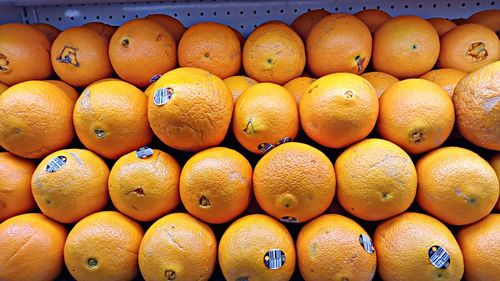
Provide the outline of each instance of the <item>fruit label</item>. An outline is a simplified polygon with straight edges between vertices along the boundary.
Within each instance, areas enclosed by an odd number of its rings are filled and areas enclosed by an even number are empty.
[[[49,173],[52,173],[57,171],[66,164],[67,160],[68,159],[64,156],[57,156],[48,163],[46,167],[46,171]]]
[[[261,153],[265,154],[274,148],[275,146],[271,144],[267,143],[262,143],[258,145],[258,149]]]
[[[437,268],[442,269],[447,269],[450,265],[451,259],[449,254],[444,248],[440,246],[435,245],[430,248],[429,247],[428,253],[430,262]]]
[[[272,270],[275,270],[281,268],[284,264],[286,260],[286,257],[283,251],[279,249],[272,249],[265,254],[264,259],[265,266]]]
[[[293,139],[289,137],[285,137],[281,139],[280,139],[278,143],[278,145],[284,144],[285,143],[293,141],[291,140]]]
[[[148,157],[152,156],[154,152],[153,151],[152,149],[146,146],[145,146],[136,150],[136,154],[137,158],[142,159],[148,158]]]
[[[70,64],[76,67],[79,67],[80,65],[77,58],[77,50],[79,49],[69,46],[65,46],[57,57],[56,60],[61,63],[62,63]]]
[[[158,74],[154,75],[153,75],[150,80],[150,84],[154,83],[155,82],[160,79],[162,75]]]
[[[360,234],[359,239],[359,241],[361,245],[367,253],[373,254],[375,253],[375,249],[372,241],[369,236],[368,236],[364,234]]]
[[[172,97],[174,92],[173,88],[167,87],[165,88],[161,88],[159,89],[155,92],[153,101],[155,105],[160,106],[166,104]]]
[[[298,219],[295,218],[290,216],[284,216],[286,217],[282,217],[280,220],[281,222],[288,223],[297,223],[299,222]]]

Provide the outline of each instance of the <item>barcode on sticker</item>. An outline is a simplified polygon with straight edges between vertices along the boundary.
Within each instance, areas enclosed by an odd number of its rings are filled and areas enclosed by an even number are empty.
[[[281,268],[284,264],[286,260],[286,257],[283,251],[278,249],[272,249],[265,254],[264,258],[264,262],[266,266],[270,269],[275,270]]]
[[[46,167],[46,171],[50,173],[56,172],[57,171],[66,164],[67,160],[68,159],[64,156],[57,156],[48,163]]]
[[[168,87],[164,88],[161,88],[159,89],[155,92],[153,100],[154,104],[160,106],[166,104],[172,97],[174,91],[172,88]]]
[[[364,250],[369,253],[372,254],[376,251],[375,250],[372,240],[368,236],[364,234],[360,234],[359,239],[359,241]]]
[[[290,216],[285,216],[286,217],[282,217],[280,220],[281,222],[290,223],[298,223],[298,219],[295,218]]]
[[[443,269],[447,269],[449,267],[451,260],[449,253],[442,247],[435,245],[429,249],[429,259],[432,264],[437,268]]]
[[[145,146],[136,150],[136,154],[137,158],[144,159],[150,157],[154,153],[152,149],[146,146]]]

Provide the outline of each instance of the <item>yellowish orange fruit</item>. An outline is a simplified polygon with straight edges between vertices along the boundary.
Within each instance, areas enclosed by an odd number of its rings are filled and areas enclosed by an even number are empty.
[[[359,75],[367,80],[368,80],[375,90],[376,95],[380,98],[380,97],[388,88],[394,84],[399,81],[397,78],[387,73],[381,72],[367,72]]]
[[[64,91],[69,98],[75,103],[80,95],[74,88],[65,82],[60,80],[44,80],[44,81],[52,84],[57,86]]]
[[[6,90],[9,88],[8,86],[0,82],[0,95]]]
[[[463,71],[455,69],[449,68],[441,68],[443,69],[438,69],[430,71],[420,76],[419,78],[427,80],[437,84],[443,88],[448,94],[452,98],[454,90],[460,80],[468,74]]]
[[[297,105],[299,105],[302,96],[311,84],[316,80],[315,78],[307,77],[300,77],[293,79],[284,85],[283,86],[286,90],[294,96],[296,101]]]
[[[257,84],[257,81],[249,77],[245,76],[232,76],[224,79],[223,81],[227,87],[231,92],[232,93],[234,102],[236,102],[239,96],[249,87],[253,85]]]
[[[500,153],[496,153],[490,160],[489,163],[495,171],[496,174],[499,181],[500,183]],[[495,208],[497,212],[500,212],[500,194],[497,202]]]

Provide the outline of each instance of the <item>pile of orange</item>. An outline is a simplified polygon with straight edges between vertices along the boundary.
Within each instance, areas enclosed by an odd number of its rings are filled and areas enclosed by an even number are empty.
[[[63,30],[44,24],[0,24],[0,266],[0,280],[55,280],[65,268],[75,280],[133,280],[139,276],[147,280],[261,280],[374,280],[498,280],[500,273],[500,71],[499,10],[483,11],[460,23],[442,18],[424,19],[414,15],[392,17],[381,10],[364,10],[352,15],[313,9],[289,24],[274,19],[258,26],[246,39],[236,30],[220,23],[200,22],[187,28],[174,17],[158,14],[132,20],[118,27],[95,22]]]

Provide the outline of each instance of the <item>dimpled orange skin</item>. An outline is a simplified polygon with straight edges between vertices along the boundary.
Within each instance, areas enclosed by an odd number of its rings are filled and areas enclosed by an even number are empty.
[[[52,152],[63,148],[70,144],[74,136],[74,131],[72,117],[74,102],[58,87],[50,83],[42,81],[28,81],[12,86],[0,95],[0,139],[0,146],[14,154],[26,158],[36,159],[44,157]]]
[[[331,14],[331,13],[322,9],[319,9],[310,11],[304,13],[299,16],[292,22],[291,26],[304,42],[306,42],[308,36],[312,28],[322,19],[327,16]]]
[[[296,262],[296,256],[294,243],[292,238],[287,229],[280,223],[267,215],[259,214],[254,214],[240,218],[229,226],[224,233],[220,241],[218,258],[224,277],[228,280],[239,280],[246,277],[249,280],[266,280],[283,281],[290,280],[294,271]],[[265,256],[267,252],[274,249],[281,250],[285,255],[286,259],[282,267],[273,270],[268,268],[264,262]]]
[[[274,145],[278,144],[280,140],[288,137],[293,140],[297,135],[299,127],[299,117],[295,99],[284,87],[270,83],[260,83],[250,87],[241,94],[235,105],[232,126],[233,132],[239,143],[248,150],[254,153],[260,154],[264,153],[259,150],[259,146],[266,143]]]
[[[146,281],[161,280],[195,280],[204,281],[209,279],[213,272],[215,266],[217,253],[217,242],[214,234],[210,227],[194,218],[190,215],[185,213],[174,213],[166,216],[155,222],[147,231],[141,243],[139,254],[139,265],[143,277]]]
[[[359,75],[367,80],[368,80],[375,90],[377,97],[381,98],[380,97],[388,88],[394,84],[399,81],[397,78],[389,74],[382,72],[367,72]]]
[[[462,227],[458,232],[456,237],[464,256],[465,272],[464,276],[466,280],[471,281],[494,280],[498,280],[500,273],[498,266],[500,259],[500,247],[499,243],[500,239],[500,214],[491,214],[483,219],[473,224]]]
[[[41,214],[29,213],[13,217],[0,224],[0,267],[0,280],[17,281],[33,280],[46,281],[55,280],[62,270],[63,264],[63,249],[67,233],[66,229],[61,225],[49,219]]]
[[[52,84],[57,86],[64,91],[69,98],[75,103],[80,95],[74,88],[65,82],[60,80],[44,80],[44,81]]]
[[[75,279],[83,281],[122,281],[133,280],[138,272],[138,253],[140,244],[144,233],[140,225],[131,219],[118,212],[112,211],[105,211],[93,214],[83,219],[76,224],[70,232],[66,241],[64,249],[64,259],[67,267],[70,273]]]
[[[182,170],[180,181],[180,194],[183,204],[189,213],[202,221],[213,224],[224,223],[233,219],[242,213],[249,205],[252,193],[252,167],[246,158],[237,151],[223,147],[216,147],[204,150],[196,154],[187,161]]]
[[[457,118],[457,126],[461,134],[469,141],[478,146],[498,151],[500,151],[500,111],[500,62],[498,61],[479,69],[469,74],[460,81],[455,88],[453,97],[453,101]]]
[[[495,171],[496,174],[499,181],[500,183],[500,153],[496,153],[490,160],[489,163]],[[497,202],[495,208],[497,212],[500,212],[500,194]]]
[[[362,219],[370,221],[386,219],[401,213],[408,209],[413,202],[417,191],[417,174],[411,158],[406,152],[393,143],[380,139],[366,139],[345,150],[336,160],[335,167],[337,182],[337,198],[344,209],[353,215]]]
[[[248,76],[260,82],[269,82],[282,85],[295,78],[300,76],[304,69],[306,61],[306,54],[304,44],[299,36],[289,27],[285,24],[275,23],[268,23],[260,26],[252,32],[246,41],[243,48],[242,59],[244,69]]]
[[[419,78],[427,80],[437,84],[443,88],[448,94],[452,98],[454,90],[460,80],[468,74],[463,71],[455,69],[447,68],[442,69],[438,69],[430,71],[420,76]]]
[[[299,106],[301,97],[312,83],[316,80],[315,78],[307,77],[299,77],[290,81],[284,85],[283,86],[284,88],[294,96],[297,104],[297,106]]]
[[[377,255],[377,270],[380,276],[384,280],[461,280],[464,270],[463,256],[459,246],[453,235],[445,225],[433,217],[419,213],[407,212],[382,223],[376,228],[373,239]],[[439,269],[432,264],[429,259],[429,249],[434,246],[439,246],[445,249],[450,256],[450,266],[446,269]]]
[[[380,110],[377,125],[377,130],[383,138],[396,144],[411,154],[419,154],[440,146],[448,137],[453,129],[455,118],[452,101],[446,92],[436,84],[423,79],[407,79],[396,83],[384,92],[380,99]]]
[[[438,36],[441,37],[447,32],[457,26],[456,24],[449,20],[444,18],[431,18],[426,20],[430,23],[431,23],[438,33]]]
[[[367,253],[358,239],[361,234],[369,237],[368,233],[358,224],[354,221],[346,217],[335,214],[327,214],[319,217],[306,224],[301,230],[297,238],[296,244],[298,264],[302,277],[307,281],[325,280],[327,277],[331,280],[372,280],[375,274],[377,261],[376,253]]]
[[[122,213],[138,221],[151,221],[171,211],[178,206],[180,201],[179,190],[179,180],[181,169],[176,160],[168,154],[159,150],[153,150],[153,155],[143,159],[138,158],[135,151],[127,154],[118,159],[111,170],[109,177],[108,184],[109,195],[114,206]]]
[[[92,152],[82,149],[65,149],[53,153],[41,161],[33,175],[31,184],[33,195],[38,206],[45,215],[57,221],[64,223],[74,223],[86,216],[101,210],[105,207],[108,200],[107,182],[109,173],[109,170],[105,162]],[[67,159],[66,163],[58,170],[54,172],[48,172],[46,168],[50,161],[58,156],[62,156]]]
[[[182,36],[186,29],[182,23],[180,21],[173,17],[167,15],[161,14],[154,14],[152,15],[148,15],[146,18],[154,21],[162,25],[174,38],[177,45]]]
[[[280,145],[263,156],[255,167],[253,178],[255,196],[262,209],[272,216],[279,219],[289,216],[296,219],[300,222],[305,222],[323,213],[330,205],[335,194],[335,171],[332,163],[322,152],[313,147],[306,144],[290,142]]]
[[[416,165],[418,178],[417,201],[421,207],[433,216],[448,224],[457,225],[463,225],[476,222],[490,213],[496,204],[499,194],[499,182],[495,172],[488,162],[472,151],[458,147],[444,147],[433,151],[420,158]]]
[[[223,81],[231,92],[232,93],[234,102],[236,102],[239,96],[249,87],[258,83],[258,82],[251,78],[246,76],[232,76],[224,79]]]
[[[379,111],[379,104],[377,96],[374,89],[367,80],[357,75],[349,73],[335,73],[323,77],[313,82],[302,96],[299,108],[301,125],[307,135],[316,142],[324,146],[334,148],[341,148],[363,139],[371,132],[375,125]]]
[[[368,10],[363,10],[358,12],[354,14],[354,16],[360,19],[369,29],[371,33],[375,33],[381,25],[391,18],[391,16],[384,11],[376,9],[366,9]]]
[[[220,144],[225,137],[231,121],[234,102],[230,91],[220,78],[202,69],[185,67],[173,70],[162,76],[156,83],[149,97],[148,106],[148,117],[151,128],[158,138],[167,145],[176,149],[184,151],[198,151],[202,149]],[[163,105],[154,105],[156,90],[170,88],[174,91],[170,99]]]
[[[350,15],[343,15],[333,14],[324,18],[312,28],[306,42],[307,58],[307,62],[309,70],[318,77],[337,72],[346,72],[358,74],[362,73],[367,67],[371,57],[372,49],[372,37],[368,28],[360,19]]]

